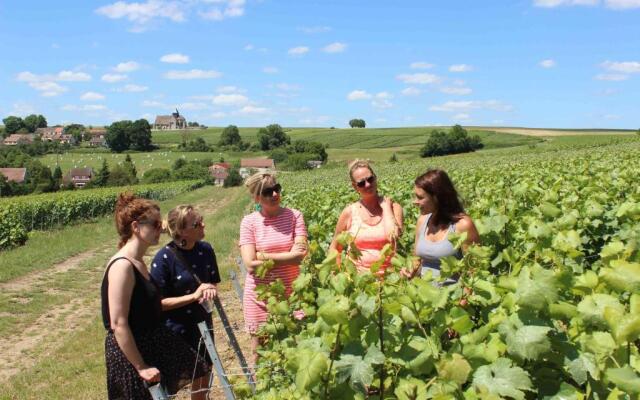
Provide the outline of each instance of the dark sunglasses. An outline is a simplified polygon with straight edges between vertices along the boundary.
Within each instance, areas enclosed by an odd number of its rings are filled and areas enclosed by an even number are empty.
[[[261,194],[264,197],[272,197],[274,192],[279,194],[280,193],[282,188],[280,184],[277,184],[271,187],[265,188],[262,189]]]
[[[371,185],[376,181],[376,177],[375,175],[371,175],[368,177],[363,179],[356,182],[357,187],[361,188],[365,187],[365,183],[369,183]]]
[[[152,227],[157,230],[163,229],[162,228],[162,221],[160,220],[142,220],[137,222],[140,225],[148,225]]]

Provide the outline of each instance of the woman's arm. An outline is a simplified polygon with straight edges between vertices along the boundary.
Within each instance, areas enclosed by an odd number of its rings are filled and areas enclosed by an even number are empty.
[[[391,239],[397,239],[401,235],[403,227],[403,212],[402,208],[399,204],[394,202],[389,197],[385,197],[382,202],[381,206],[383,209],[383,222],[386,236]]]
[[[472,220],[468,215],[464,215],[456,224],[456,233],[467,233],[467,238],[463,245],[464,252],[472,244],[480,244],[480,239],[479,234],[475,225]]]
[[[150,382],[159,380],[159,371],[145,363],[137,347],[128,322],[128,317],[132,293],[135,283],[134,268],[128,260],[122,259],[115,262],[111,267],[108,273],[108,298],[111,327],[118,345],[127,359],[134,367],[142,378]]]
[[[167,311],[179,308],[195,302],[201,302],[201,300],[212,299],[216,294],[216,287],[214,284],[206,283],[201,283],[194,293],[176,297],[168,297],[162,299],[162,310]]]
[[[337,222],[333,239],[331,243],[329,249],[329,253],[334,249],[338,254],[336,261],[339,266],[341,263],[340,254],[343,250],[342,246],[338,243],[337,239],[339,235],[343,232],[348,230],[351,220],[351,207],[347,206],[342,212]]]

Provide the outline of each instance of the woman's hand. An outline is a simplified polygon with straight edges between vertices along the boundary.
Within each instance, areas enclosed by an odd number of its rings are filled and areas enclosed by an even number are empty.
[[[160,380],[160,372],[157,368],[153,367],[145,366],[144,367],[138,370],[138,373],[141,378],[145,381],[149,383],[153,383],[161,381]]]
[[[216,291],[216,287],[212,284],[208,283],[201,283],[194,293],[193,292],[194,301],[202,302],[203,301],[207,299],[211,299],[216,296],[215,295]],[[215,296],[211,297],[207,297],[205,299],[205,293],[206,295],[207,296],[211,296],[211,290],[213,290]]]
[[[381,207],[385,210],[388,211],[392,211],[393,207],[393,202],[389,197],[385,196],[382,201],[381,203]]]
[[[203,290],[203,295],[199,302],[201,303],[208,300],[212,300],[217,297],[217,289],[214,285],[214,287],[207,289]]]

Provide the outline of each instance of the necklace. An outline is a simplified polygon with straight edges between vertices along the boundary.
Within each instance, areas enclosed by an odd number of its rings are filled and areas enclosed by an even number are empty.
[[[370,218],[378,217],[381,215],[377,215],[371,212],[368,207],[364,204],[362,200],[359,200],[360,206],[366,211]]]

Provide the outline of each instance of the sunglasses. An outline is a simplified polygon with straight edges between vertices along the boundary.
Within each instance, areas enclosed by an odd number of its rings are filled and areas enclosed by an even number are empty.
[[[137,222],[140,225],[148,225],[152,227],[157,230],[161,230],[162,228],[162,221],[160,220],[142,220]]]
[[[274,192],[279,194],[280,193],[282,188],[280,184],[279,184],[274,185],[274,186],[262,189],[261,194],[264,197],[272,197]]]
[[[368,177],[363,179],[356,182],[357,187],[361,188],[365,187],[365,184],[368,183],[371,185],[376,181],[376,177],[375,175],[371,175]]]

